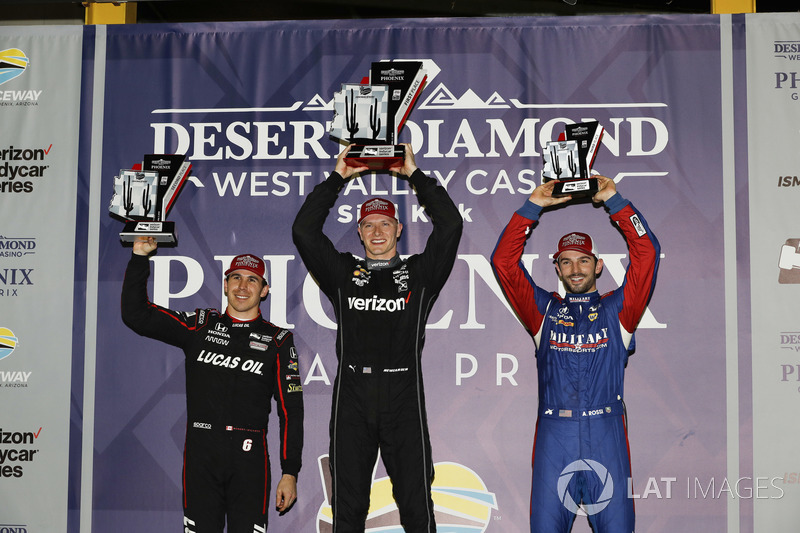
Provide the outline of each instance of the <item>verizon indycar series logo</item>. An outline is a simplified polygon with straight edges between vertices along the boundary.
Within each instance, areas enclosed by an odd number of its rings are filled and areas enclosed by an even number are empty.
[[[44,177],[49,165],[44,163],[47,157],[51,155],[54,144],[50,144],[46,147],[25,147],[9,146],[0,150],[0,193],[33,193],[35,182]]]

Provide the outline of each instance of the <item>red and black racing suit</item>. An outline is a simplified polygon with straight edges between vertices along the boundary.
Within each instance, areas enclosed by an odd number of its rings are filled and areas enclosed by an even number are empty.
[[[391,261],[368,261],[338,251],[323,232],[323,225],[345,181],[336,171],[314,188],[299,211],[293,226],[294,241],[306,266],[332,303],[338,325],[336,347],[338,367],[333,393],[330,429],[330,455],[334,533],[364,532],[373,471],[379,449],[392,485],[402,524],[407,533],[434,533],[436,529],[430,488],[434,475],[424,399],[421,358],[428,315],[454,264],[463,224],[459,211],[442,187],[418,169],[408,179],[434,225],[424,251],[401,261],[398,255]]]
[[[126,271],[122,293],[122,318],[134,332],[183,348],[186,358],[187,433],[184,453],[183,482],[184,531],[192,533],[222,532],[226,516],[228,533],[249,533],[266,530],[270,480],[266,436],[271,397],[275,398],[280,424],[280,460],[282,473],[297,476],[300,469],[303,438],[303,411],[302,390],[292,333],[259,317],[251,321],[242,322],[212,309],[199,309],[193,312],[177,312],[152,304],[147,297],[147,283],[150,271],[148,257],[133,254]]]

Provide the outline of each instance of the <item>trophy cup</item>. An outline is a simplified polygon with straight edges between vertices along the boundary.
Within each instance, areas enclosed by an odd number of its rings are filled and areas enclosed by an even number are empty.
[[[400,132],[427,80],[427,74],[420,61],[388,61],[373,63],[367,84],[344,83],[341,90],[334,94],[334,116],[329,132],[331,137],[354,144],[344,161],[352,167],[365,165],[374,170],[385,169],[402,162],[404,158],[404,146],[396,143]]]
[[[544,153],[544,168],[542,172],[543,182],[557,180],[552,193],[554,197],[572,196],[576,197],[593,196],[598,190],[597,179],[591,177],[591,170],[604,130],[598,121],[567,125],[564,133],[560,134],[559,140],[547,142]]]
[[[112,215],[125,221],[124,229],[120,234],[120,240],[124,243],[133,243],[139,236],[154,237],[157,242],[174,245],[178,243],[174,222],[164,220],[177,197],[192,167],[183,154],[151,154],[144,156],[143,164],[137,164],[131,169],[121,169],[119,175],[114,177],[114,192],[108,209]]]

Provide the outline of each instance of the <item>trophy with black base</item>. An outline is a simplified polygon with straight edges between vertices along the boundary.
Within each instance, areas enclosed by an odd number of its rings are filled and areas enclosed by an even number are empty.
[[[420,61],[387,61],[373,63],[368,82],[360,84],[348,83],[342,85],[342,90],[334,94],[334,116],[329,132],[332,138],[353,144],[344,161],[351,166],[366,166],[372,170],[387,169],[403,162],[405,149],[403,145],[397,143],[399,134],[428,77]]]
[[[177,236],[174,222],[164,220],[183,186],[191,168],[184,155],[176,154],[151,154],[145,156],[142,164],[135,165],[130,169],[121,169],[118,176],[114,177],[114,192],[109,207],[110,214],[126,222],[123,230],[119,235],[122,243],[132,243],[140,237],[153,237],[159,244],[177,245]]]
[[[559,140],[547,142],[544,152],[544,167],[542,172],[543,182],[556,180],[552,193],[554,197],[570,196],[575,197],[593,196],[598,190],[597,179],[592,177],[591,170],[604,130],[598,121],[567,125],[564,133],[560,134]]]

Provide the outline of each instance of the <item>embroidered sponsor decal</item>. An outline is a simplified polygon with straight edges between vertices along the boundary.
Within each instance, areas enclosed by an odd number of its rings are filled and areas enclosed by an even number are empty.
[[[638,215],[634,213],[629,219],[638,235],[640,237],[644,236],[647,232],[645,228]]]
[[[361,266],[359,264],[353,274],[352,280],[357,286],[362,287],[367,284],[370,280],[370,272]]]

